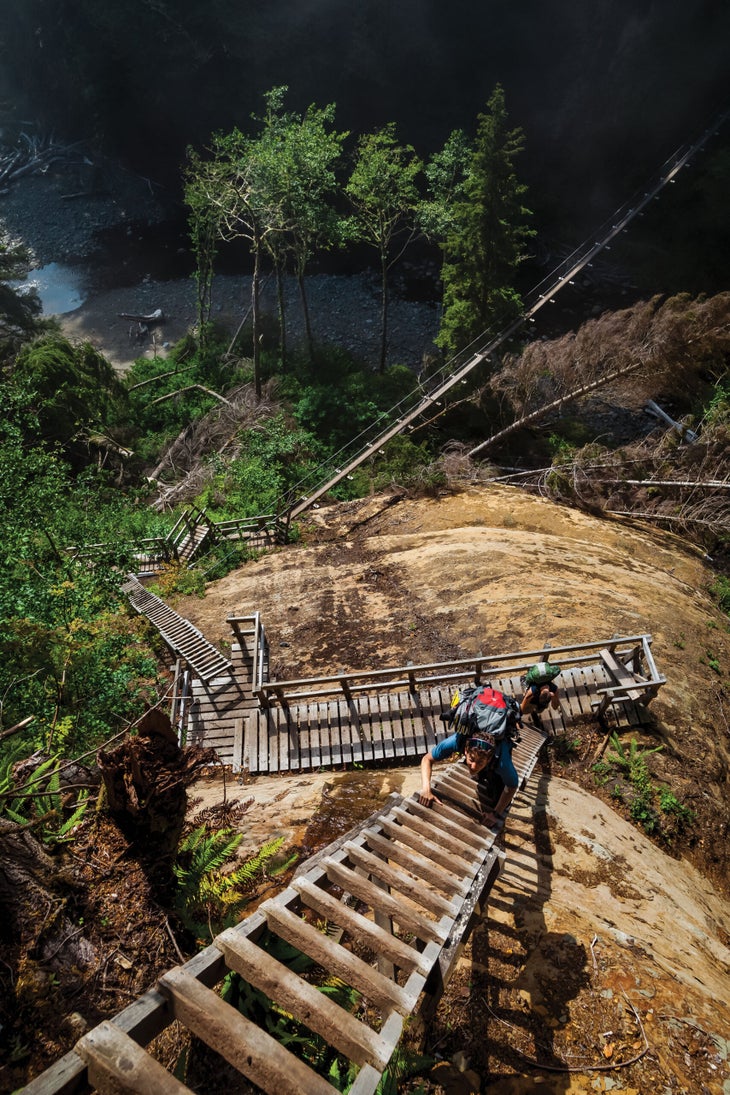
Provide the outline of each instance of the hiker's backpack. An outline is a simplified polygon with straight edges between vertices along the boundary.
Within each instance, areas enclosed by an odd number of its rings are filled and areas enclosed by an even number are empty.
[[[518,724],[520,720],[520,707],[514,697],[504,695],[489,685],[458,688],[454,695],[450,711],[445,719],[459,734],[467,737],[489,735],[497,740],[516,737]]]
[[[542,686],[550,683],[561,671],[559,666],[546,661],[542,661],[530,667],[525,676],[525,683],[528,685]]]

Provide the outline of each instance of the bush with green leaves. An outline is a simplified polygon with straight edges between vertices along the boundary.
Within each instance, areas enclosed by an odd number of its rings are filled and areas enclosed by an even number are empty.
[[[231,336],[213,327],[203,345],[191,335],[181,340],[166,358],[138,359],[124,378],[129,404],[126,421],[133,424],[127,435],[140,463],[156,462],[165,444],[177,436],[186,425],[210,411],[218,402],[213,392],[220,394],[252,379],[247,361],[230,363],[226,353]]]
[[[112,366],[89,342],[75,345],[55,332],[45,334],[30,342],[21,349],[14,362],[7,385],[35,423],[37,438],[46,446],[59,446],[76,466],[82,466],[90,460],[86,443],[89,429],[103,429],[113,420],[122,418],[126,412],[126,393]]]
[[[392,486],[397,486],[425,493],[435,493],[446,486],[446,476],[441,465],[435,463],[426,442],[416,443],[406,436],[400,435],[391,439],[386,445],[382,454],[375,458],[372,476],[372,483],[375,490],[380,491]]]
[[[631,817],[649,834],[656,834],[671,843],[671,835],[662,820],[662,815],[671,815],[676,830],[680,831],[694,819],[694,813],[680,803],[669,787],[655,785],[648,767],[648,757],[663,750],[662,744],[651,748],[642,747],[634,736],[627,749],[615,731],[610,740],[612,748],[603,760],[594,765],[594,772],[597,782],[602,785],[613,779],[612,796],[618,800],[626,803]]]
[[[215,475],[195,501],[213,521],[234,517],[241,518],[276,512],[281,496],[303,477],[318,452],[318,445],[309,433],[292,425],[282,413],[259,421],[256,427],[246,430],[240,437],[238,455],[228,463],[215,455],[210,462]]]

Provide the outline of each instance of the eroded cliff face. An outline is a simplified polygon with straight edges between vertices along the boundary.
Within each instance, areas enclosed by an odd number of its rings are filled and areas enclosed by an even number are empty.
[[[273,670],[281,679],[333,671],[442,660],[483,652],[527,649],[647,631],[653,635],[653,657],[668,680],[653,705],[657,725],[638,739],[645,748],[664,747],[651,756],[651,778],[668,785],[696,816],[686,829],[652,841],[593,777],[594,729],[582,725],[567,743],[550,746],[504,833],[506,861],[486,919],[477,928],[428,1038],[447,1058],[462,1050],[475,1074],[505,1093],[532,1090],[536,1062],[543,1066],[542,1091],[723,1091],[727,1070],[729,919],[727,876],[729,743],[727,720],[728,624],[707,593],[713,575],[705,559],[671,535],[615,521],[604,521],[510,488],[475,486],[442,498],[395,501],[384,496],[318,509],[308,517],[303,542],[262,557],[209,587],[205,599],[183,598],[175,606],[213,641],[226,639],[226,615],[259,610],[270,641]],[[245,819],[246,837],[253,845],[282,832],[295,844],[308,846],[309,818],[331,808],[353,774],[323,773],[256,779],[240,791],[255,800]],[[392,791],[410,795],[419,785],[417,767],[385,771],[374,801]],[[201,786],[207,803],[221,792],[210,784]],[[614,1070],[614,1063],[641,1055],[634,1064]]]

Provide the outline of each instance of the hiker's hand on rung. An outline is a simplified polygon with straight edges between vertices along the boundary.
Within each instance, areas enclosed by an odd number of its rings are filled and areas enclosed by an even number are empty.
[[[431,807],[434,802],[441,804],[441,800],[430,790],[427,792],[423,791],[419,792],[419,801],[422,806]]]

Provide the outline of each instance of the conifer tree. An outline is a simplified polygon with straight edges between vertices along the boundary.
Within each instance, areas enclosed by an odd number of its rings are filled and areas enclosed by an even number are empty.
[[[521,129],[509,129],[503,88],[497,84],[484,112],[479,115],[476,135],[466,176],[455,203],[443,247],[443,315],[437,343],[449,357],[489,330],[496,333],[519,314],[522,302],[514,286],[516,271],[524,259],[526,242],[534,233],[526,224],[529,213],[522,202],[527,188],[517,180],[513,163],[523,148],[524,138]]]

